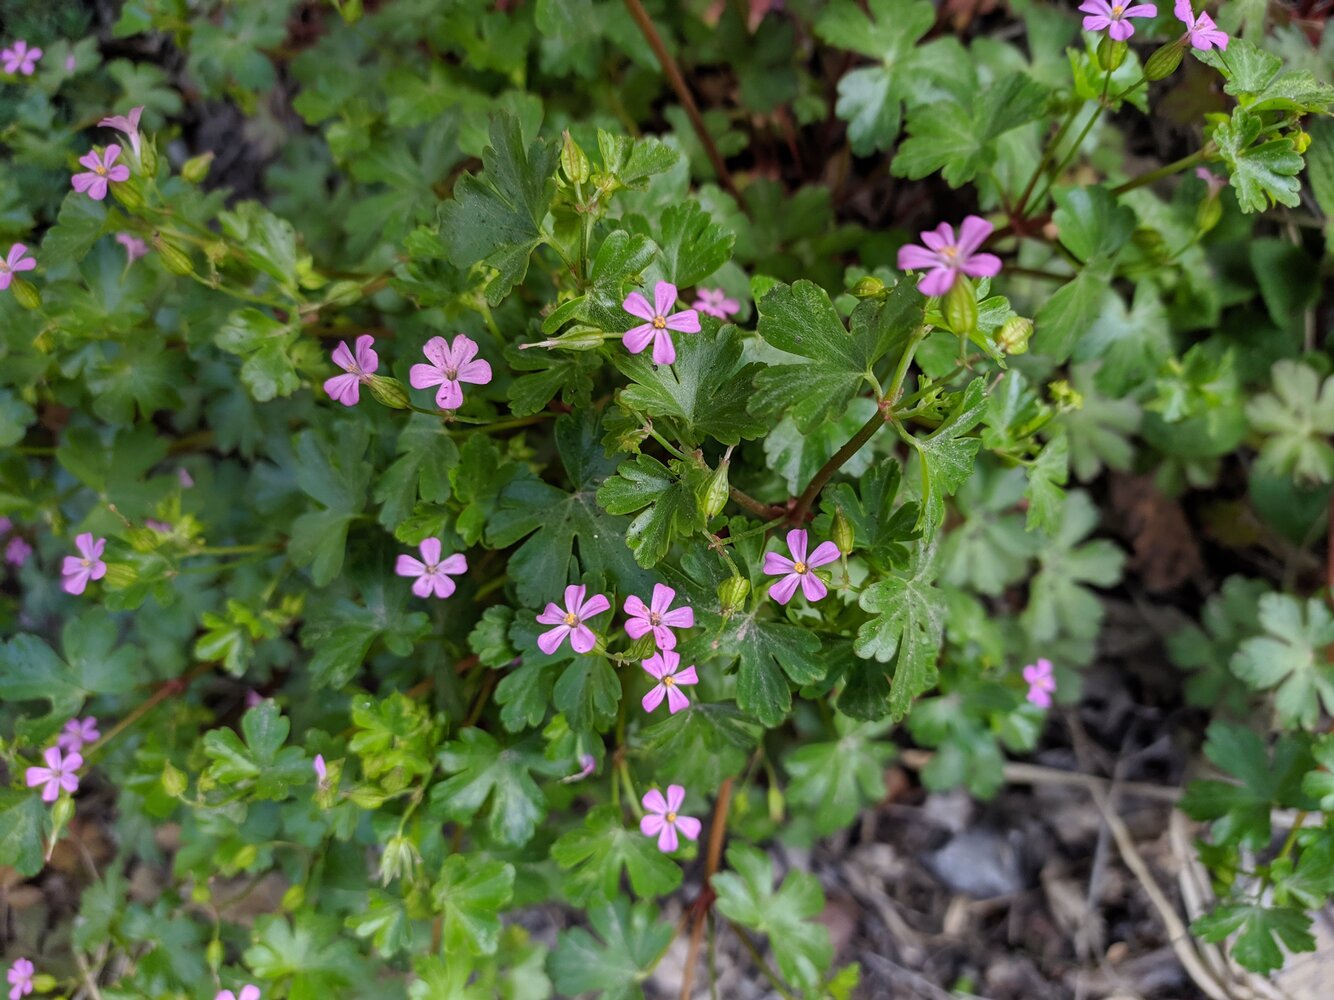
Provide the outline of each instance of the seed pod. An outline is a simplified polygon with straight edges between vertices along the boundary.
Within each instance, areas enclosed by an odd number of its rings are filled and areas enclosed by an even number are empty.
[[[146,177],[151,178],[155,177],[158,158],[155,141],[146,137],[141,137],[140,145],[139,158],[142,174]]]
[[[181,175],[183,179],[192,184],[197,184],[201,182],[207,177],[215,154],[211,151],[187,160],[181,169]]]
[[[852,295],[860,299],[883,297],[887,293],[883,281],[872,276],[862,277],[849,291]]]
[[[750,589],[750,584],[748,580],[740,576],[732,576],[719,585],[718,594],[724,615],[729,615],[740,609],[743,605]]]
[[[372,395],[378,402],[393,409],[409,409],[411,404],[409,397],[401,383],[396,379],[391,377],[372,375],[369,380],[369,388]]]
[[[1201,234],[1207,233],[1216,227],[1221,218],[1223,210],[1221,200],[1217,195],[1211,195],[1201,202],[1197,210],[1196,223],[1198,229]]]
[[[631,644],[624,655],[629,659],[639,661],[646,659],[653,655],[656,645],[652,632],[648,632]]]
[[[153,246],[158,253],[165,267],[172,273],[182,276],[193,274],[195,269],[190,257],[184,250],[167,240],[159,233],[154,233],[152,240]]]
[[[53,839],[58,838],[60,832],[69,822],[72,818],[75,810],[73,799],[67,795],[61,794],[52,808],[52,816],[53,826],[52,835]]]
[[[832,539],[841,553],[846,556],[852,552],[855,544],[855,533],[841,506],[836,509],[832,527]]]
[[[128,180],[109,185],[111,191],[115,198],[131,213],[136,213],[145,207],[145,200],[138,179],[132,177]]]
[[[206,960],[210,968],[216,970],[221,966],[224,958],[224,946],[219,938],[211,939],[206,947]]]
[[[705,482],[699,494],[700,504],[707,518],[712,518],[721,513],[730,495],[729,472],[729,462],[721,461]]]
[[[1016,315],[1008,318],[1002,326],[997,336],[997,345],[1005,353],[1011,355],[1023,354],[1028,350],[1030,338],[1034,328],[1033,320]]]
[[[944,304],[945,317],[952,331],[961,336],[971,335],[976,330],[979,314],[974,290],[971,282],[960,274],[946,294]]]
[[[37,288],[31,283],[21,278],[12,278],[10,290],[18,304],[23,308],[31,311],[41,307],[41,297]]]
[[[1083,403],[1083,396],[1065,379],[1059,379],[1050,383],[1048,387],[1053,402],[1061,411],[1070,411],[1082,409]]]
[[[1117,41],[1108,36],[1104,36],[1097,49],[1097,60],[1101,68],[1105,71],[1114,71],[1120,67],[1124,61],[1128,52],[1128,44],[1124,41]]]
[[[563,136],[563,143],[560,159],[562,173],[571,183],[583,184],[591,177],[591,165],[587,156],[566,130]]]
[[[1144,66],[1144,75],[1148,81],[1158,81],[1166,78],[1176,71],[1182,60],[1184,49],[1183,43],[1179,40],[1162,46],[1150,55]]]
[[[31,981],[34,991],[38,994],[45,994],[54,992],[59,984],[55,977],[49,974],[42,973],[33,976]],[[57,997],[52,1000],[64,1000],[61,998]]]

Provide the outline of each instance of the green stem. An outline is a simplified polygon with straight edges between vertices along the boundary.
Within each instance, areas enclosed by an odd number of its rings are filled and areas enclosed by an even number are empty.
[[[783,982],[764,959],[758,948],[747,932],[736,923],[729,920],[728,925],[742,942],[759,971],[769,982],[777,993],[786,1000],[795,1000],[794,995],[788,990]]]
[[[1077,118],[1081,106],[1077,105],[1068,112],[1057,133],[1045,150],[1042,157],[1019,198],[1012,213],[1015,218],[1021,218],[1027,206],[1030,198],[1038,182],[1051,162],[1060,144]]]
[[[95,742],[87,746],[82,752],[85,762],[89,761],[122,733],[131,727],[160,703],[175,694],[183,693],[192,681],[213,670],[215,664],[207,663],[198,665],[183,677],[163,682],[151,696],[132,710]]]
[[[734,486],[729,489],[730,498],[740,506],[759,517],[766,520],[772,518],[781,508],[756,500]]]
[[[688,457],[671,443],[650,425],[647,429],[648,434],[656,441],[670,454],[679,460],[686,462],[690,461]]]
[[[532,425],[552,418],[556,414],[546,411],[519,417],[508,418],[490,423],[479,423],[457,428],[450,428],[451,433],[490,433]]]
[[[1115,196],[1146,185],[1204,162],[1216,151],[1211,142],[1195,153],[1126,182],[1112,189],[1111,193]]]

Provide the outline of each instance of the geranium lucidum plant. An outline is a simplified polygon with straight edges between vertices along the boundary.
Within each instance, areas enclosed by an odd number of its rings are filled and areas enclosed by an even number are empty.
[[[1334,620],[1319,558],[1334,473],[1334,377],[1317,281],[1334,245],[1334,92],[1317,48],[1243,4],[1029,3],[958,21],[926,0],[768,4],[610,2],[307,4],[276,0],[125,3],[107,38],[82,5],[58,2],[2,25],[0,220],[0,502],[6,551],[0,612],[0,864],[38,880],[77,818],[114,852],[82,890],[82,920],[6,961],[10,994],[140,996],[635,997],[681,935],[690,992],[707,933],[743,934],[779,996],[847,1000],[862,974],[854,956],[834,954],[814,877],[775,870],[758,845],[815,842],[885,798],[884,766],[902,743],[932,752],[921,780],[989,796],[1004,781],[1003,754],[1033,751],[1049,716],[1076,702],[1126,557],[1097,503],[1132,469],[1161,494],[1209,507],[1212,543],[1270,547],[1236,564],[1283,569],[1219,586],[1170,644],[1182,698],[1213,713],[1202,753],[1218,772],[1185,792],[1216,878],[1195,930],[1261,973],[1314,944],[1308,916],[1334,893]],[[566,907],[570,926],[540,945],[514,914],[542,903]],[[243,921],[228,886],[278,887],[282,901]],[[196,116],[229,105],[225,147]],[[124,874],[154,865],[153,895]]]

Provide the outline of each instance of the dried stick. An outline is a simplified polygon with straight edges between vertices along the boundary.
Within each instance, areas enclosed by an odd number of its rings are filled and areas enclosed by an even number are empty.
[[[698,954],[709,910],[715,898],[711,885],[711,880],[719,865],[734,779],[729,777],[721,784],[711,825],[706,857],[706,868],[701,892],[692,905],[694,920],[687,957],[683,972],[680,1000],[690,1000]]]

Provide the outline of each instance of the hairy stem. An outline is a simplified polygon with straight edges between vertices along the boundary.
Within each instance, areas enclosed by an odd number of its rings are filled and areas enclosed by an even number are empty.
[[[876,411],[872,416],[817,472],[798,499],[790,518],[794,524],[801,524],[812,504],[830,478],[865,445],[886,422],[885,412],[878,406]]]
[[[1116,196],[1172,175],[1204,162],[1216,150],[1212,143],[1208,143],[1199,151],[1150,172],[1134,178],[1112,189],[1111,193]]]

